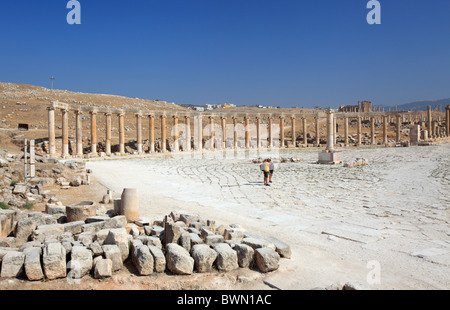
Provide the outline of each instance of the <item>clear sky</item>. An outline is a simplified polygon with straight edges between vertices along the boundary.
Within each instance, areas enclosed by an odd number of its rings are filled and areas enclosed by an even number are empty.
[[[356,104],[358,100],[370,100],[375,105],[392,106],[418,100],[450,98],[450,0],[381,0],[381,25],[369,25],[366,20],[368,0],[112,0],[81,0],[81,25],[69,25],[66,20],[68,0],[1,0],[0,5],[0,81],[51,87],[50,77],[55,76],[55,88],[83,92],[112,94],[149,99],[157,99],[182,104],[233,103],[239,105],[273,105],[285,107],[323,107]]]

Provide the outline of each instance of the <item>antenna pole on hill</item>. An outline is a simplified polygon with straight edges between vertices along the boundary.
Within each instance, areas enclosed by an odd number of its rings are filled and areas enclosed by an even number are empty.
[[[51,87],[53,93],[53,83],[55,79],[53,76],[49,79],[51,79]]]

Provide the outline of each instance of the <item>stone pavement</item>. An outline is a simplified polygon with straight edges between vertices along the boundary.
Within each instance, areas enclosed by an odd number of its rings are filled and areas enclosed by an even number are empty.
[[[125,187],[139,187],[142,196],[141,213],[149,216],[163,206],[151,207],[157,203],[151,200],[152,195],[168,197],[187,204],[194,203],[213,212],[234,215],[236,223],[248,220],[260,222],[259,232],[274,230],[291,236],[292,240],[320,239],[322,248],[344,252],[357,251],[360,256],[380,260],[383,267],[395,261],[399,253],[408,258],[408,265],[425,261],[431,263],[429,272],[438,279],[428,281],[439,287],[450,288],[450,227],[450,156],[450,144],[435,146],[399,148],[360,148],[343,149],[343,162],[351,162],[358,158],[368,159],[369,165],[350,168],[340,165],[316,165],[319,150],[281,150],[271,155],[274,160],[280,157],[301,157],[303,161],[292,163],[277,163],[272,185],[268,187],[263,185],[263,177],[258,164],[253,164],[252,159],[266,157],[264,153],[242,153],[237,156],[215,152],[200,156],[181,154],[168,157],[137,160],[92,162],[88,164],[104,184],[118,193]],[[345,240],[351,244],[346,250],[329,242]],[[439,274],[445,269],[447,275]],[[162,214],[171,210],[161,210]]]

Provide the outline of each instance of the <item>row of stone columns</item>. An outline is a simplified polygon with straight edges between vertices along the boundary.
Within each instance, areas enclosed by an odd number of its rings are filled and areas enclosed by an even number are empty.
[[[183,150],[190,151],[191,147],[190,116],[184,116],[185,122],[183,129],[184,135],[183,141],[179,140],[179,130],[178,115],[173,115],[173,130],[170,135],[174,137],[174,150],[178,151],[180,147],[180,142],[184,143]],[[227,129],[226,115],[220,116],[222,132],[221,131],[222,141],[216,142],[215,135],[214,116],[209,116],[210,134],[210,145],[205,146],[211,150],[215,150],[215,143],[222,143],[221,148],[226,149]],[[69,156],[69,146],[68,119],[70,107],[60,108],[62,115],[62,157]],[[51,156],[56,156],[55,130],[55,108],[52,104],[48,109],[48,116],[49,152]],[[362,116],[347,116],[340,113],[344,120],[344,144],[349,146],[349,118],[357,118],[357,145],[362,145]],[[79,157],[83,157],[82,128],[82,109],[74,109],[76,116],[76,149],[73,154]],[[98,110],[94,109],[89,110],[91,126],[91,137],[90,152],[95,155],[97,151],[97,118]],[[203,147],[203,129],[202,116],[196,115],[194,126],[194,146],[196,151],[201,151]],[[117,113],[119,124],[119,154],[125,154],[125,112],[121,110]],[[102,112],[106,119],[106,135],[105,152],[107,156],[111,156],[111,148],[112,112]],[[137,150],[139,154],[143,153],[142,112],[136,112]],[[155,114],[149,114],[149,152],[155,152]],[[161,124],[161,152],[167,152],[166,114],[161,114],[160,118]],[[280,147],[285,147],[285,116],[279,116],[279,137]],[[250,148],[250,116],[244,116],[245,136],[245,148]],[[260,147],[262,142],[261,117],[256,116],[256,148]],[[268,118],[268,147],[274,147],[273,117]],[[336,114],[333,118],[333,122],[327,130],[327,138],[336,142]],[[315,130],[316,136],[314,144],[320,146],[320,117],[315,115]],[[388,143],[387,132],[389,119],[387,115],[382,115],[383,123],[383,144]],[[402,115],[396,114],[396,140],[400,142]],[[233,138],[233,147],[238,148],[238,133],[236,129],[238,124],[238,118],[233,116],[234,133]],[[296,117],[291,116],[291,136],[294,147],[296,142]],[[307,121],[306,116],[302,116],[303,145],[307,145]],[[376,145],[375,134],[375,117],[371,116],[370,121],[371,143]],[[433,135],[433,124],[431,116],[431,107],[428,107],[428,132]],[[449,122],[450,114],[450,106],[446,107],[446,135],[449,136],[450,126]],[[331,128],[333,134],[329,136]]]

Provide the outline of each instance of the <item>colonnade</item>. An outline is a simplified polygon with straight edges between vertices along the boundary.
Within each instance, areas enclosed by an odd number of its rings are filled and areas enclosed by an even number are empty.
[[[97,117],[102,114],[105,118],[105,156],[112,156],[112,117],[116,115],[118,120],[119,142],[118,154],[122,155],[126,154],[125,143],[125,116],[132,114],[136,119],[136,151],[139,155],[144,153],[143,142],[143,122],[145,118],[148,123],[148,139],[149,145],[148,152],[156,153],[155,134],[155,119],[161,123],[159,151],[164,153],[169,151],[167,143],[168,134],[174,139],[172,151],[191,151],[193,146],[195,151],[235,148],[239,148],[238,141],[244,139],[243,148],[247,149],[267,147],[267,148],[286,147],[287,140],[292,140],[291,145],[295,147],[297,140],[296,120],[300,118],[303,137],[298,144],[304,146],[308,146],[308,119],[314,119],[314,133],[313,146],[320,146],[321,141],[320,126],[320,119],[326,120],[328,116],[325,110],[318,110],[313,112],[292,114],[280,113],[256,113],[252,115],[248,113],[236,113],[220,112],[216,113],[180,111],[176,112],[160,111],[144,111],[132,109],[117,109],[71,105],[53,100],[48,108],[48,120],[49,150],[50,157],[57,157],[56,144],[55,112],[60,110],[62,117],[62,140],[61,155],[64,159],[70,156],[84,157],[82,127],[82,114],[90,115],[90,155],[94,156],[98,155]],[[328,120],[325,136],[328,141],[331,132],[334,144],[336,140],[336,129],[337,119],[342,119],[344,123],[344,146],[363,144],[362,135],[362,120],[370,120],[370,144],[376,144],[375,123],[383,122],[382,143],[388,144],[388,126],[395,120],[396,136],[396,141],[400,141],[401,135],[401,126],[406,112],[394,112],[368,112],[364,113],[342,112],[334,113],[332,128]],[[75,149],[69,155],[69,114],[71,110],[75,112]],[[437,137],[435,122],[432,118],[431,107],[427,112],[427,128],[430,137]],[[356,143],[349,143],[349,121],[356,119],[357,130]],[[446,107],[445,136],[450,136],[450,105]],[[173,117],[173,124],[171,132],[167,133],[167,117]],[[194,118],[194,133],[191,135],[191,122]],[[291,130],[290,138],[285,136],[286,128]],[[205,143],[204,136],[210,137]],[[230,118],[233,123],[226,123]],[[256,138],[256,143],[250,142]]]

